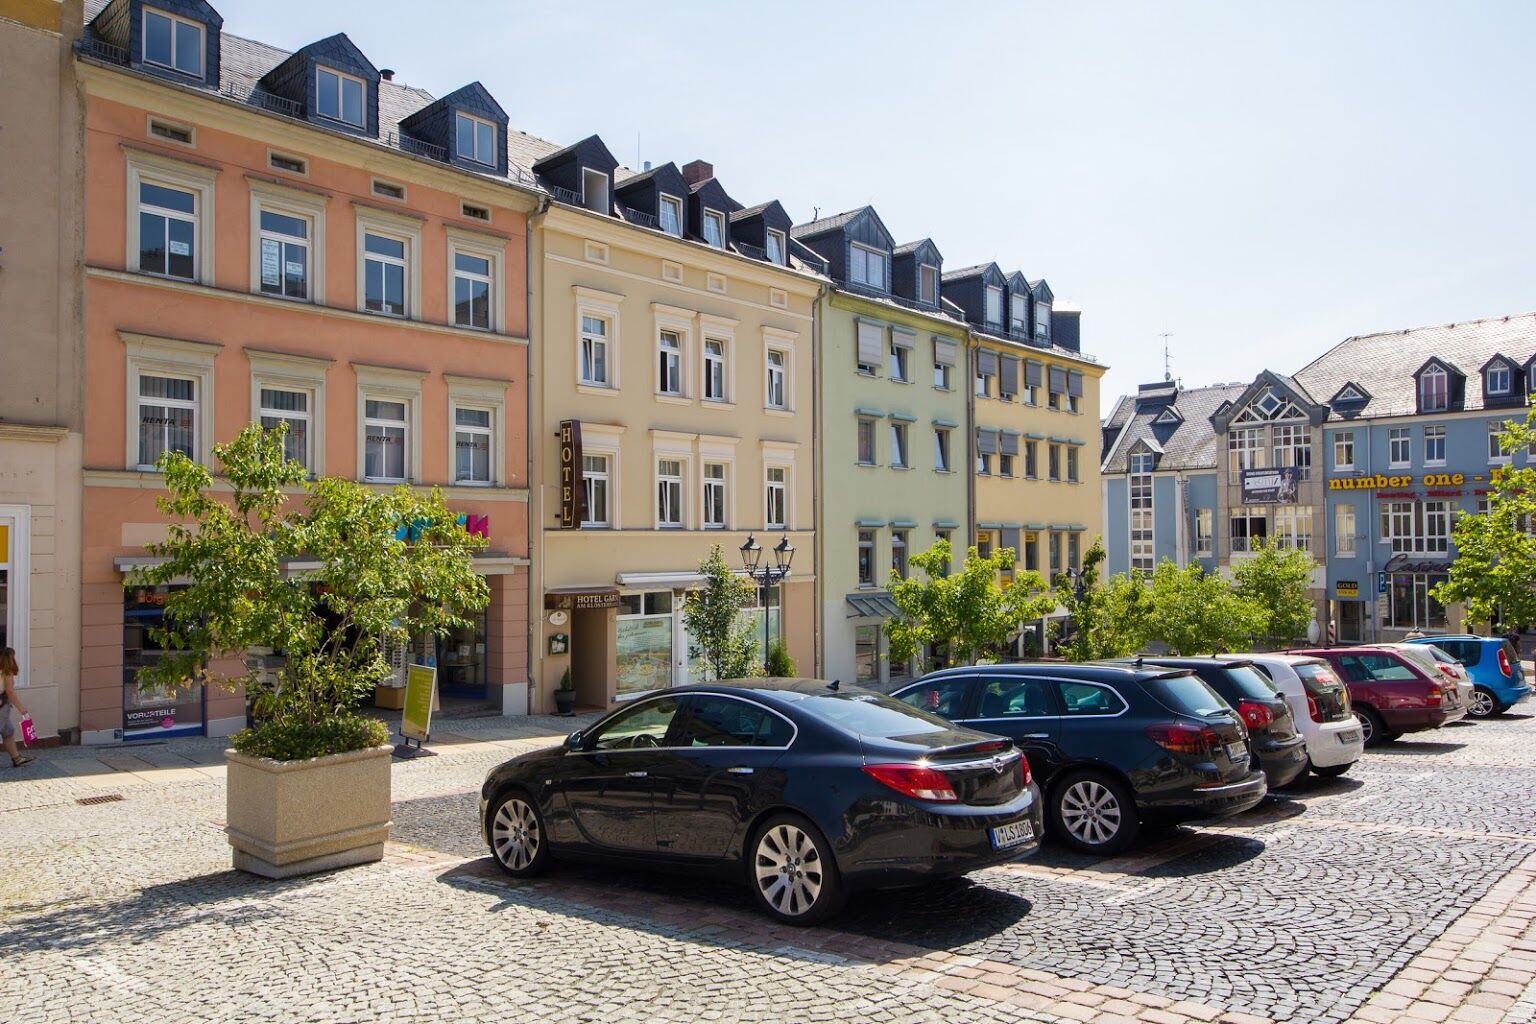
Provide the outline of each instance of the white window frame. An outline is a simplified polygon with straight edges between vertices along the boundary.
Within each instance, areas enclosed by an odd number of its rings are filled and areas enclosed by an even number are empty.
[[[582,444],[584,457],[601,457],[607,460],[607,515],[604,521],[582,521],[581,529],[621,529],[623,524],[621,496],[624,471],[621,456],[621,444],[626,427],[585,421],[582,425]],[[585,467],[582,475],[586,476]]]
[[[251,254],[250,287],[252,293],[292,302],[305,302],[322,305],[326,302],[326,279],[325,264],[326,242],[325,219],[326,200],[322,197],[302,190],[271,183],[250,181],[252,250]],[[308,223],[307,256],[308,279],[306,283],[307,297],[299,298],[262,291],[261,262],[262,238],[261,215],[263,210],[304,220]]]
[[[1427,425],[1423,429],[1424,463],[1425,467],[1443,467],[1447,464],[1446,459],[1446,453],[1447,431],[1445,425]],[[1438,447],[1438,457],[1433,453]]]
[[[930,304],[937,304],[939,291],[939,275],[938,268],[930,264],[920,264],[919,269],[919,301]]]
[[[707,408],[734,409],[738,395],[736,384],[737,359],[735,329],[739,321],[733,318],[701,313],[698,317],[700,339],[698,364],[702,374],[706,370],[708,358],[706,342],[713,341],[720,343],[723,357],[722,378],[724,393],[722,398],[709,398],[706,392],[708,379],[700,379],[699,398]]]
[[[215,179],[218,172],[213,169],[138,150],[125,150],[126,167],[127,227],[124,265],[130,272],[141,273],[172,281],[205,284],[214,282]],[[140,252],[139,210],[140,206],[140,184],[145,183],[194,193],[194,244],[196,260],[194,275],[190,280],[137,269]]]
[[[1129,563],[1131,569],[1149,571],[1155,567],[1156,522],[1154,467],[1156,460],[1150,451],[1143,449],[1130,453],[1128,467],[1127,490],[1127,520]]]
[[[1412,464],[1412,432],[1410,427],[1391,427],[1388,433],[1388,468],[1409,468]]]
[[[689,458],[676,452],[657,452],[652,461],[654,485],[652,491],[654,528],[658,530],[686,530],[689,524],[687,479],[689,467]],[[676,521],[662,519],[662,485],[675,486],[676,504]],[[678,471],[674,474],[662,474],[663,463],[676,464]]]
[[[260,391],[265,388],[307,392],[310,397],[309,425],[310,429],[308,458],[311,477],[318,478],[325,475],[326,404],[325,389],[327,372],[333,361],[329,359],[247,349],[245,353],[250,364],[251,392],[249,421],[259,423],[261,406]]]
[[[764,530],[787,530],[789,521],[789,480],[792,470],[792,464],[786,463],[764,462]],[[778,492],[778,503],[782,518],[782,522],[775,522],[772,513],[775,502],[775,492]],[[775,481],[772,477],[775,472],[782,474],[783,480]]]
[[[480,333],[505,333],[504,261],[505,243],[499,239],[448,226],[447,281],[447,321],[451,326]],[[456,258],[460,254],[489,261],[489,324],[486,329],[458,323],[456,319],[456,279],[462,274],[473,279],[479,276],[472,273],[459,271],[456,266]]]
[[[900,340],[903,336],[894,330],[889,344],[888,369],[888,378],[893,381],[903,383],[911,383],[911,359],[913,348],[912,344]]]
[[[860,526],[856,531],[856,551],[855,568],[858,587],[862,589],[872,589],[879,586],[878,558],[878,529]],[[868,551],[869,579],[866,580],[857,575],[860,571],[866,547]],[[866,544],[864,537],[867,533],[869,539]]]
[[[730,476],[728,463],[722,460],[710,459],[701,459],[700,468],[700,525],[703,530],[726,530],[729,526],[729,484]],[[718,491],[719,520],[711,519],[712,492]],[[719,469],[720,476],[711,476],[711,469]]]
[[[620,393],[620,305],[623,295],[577,286],[572,289],[575,298],[574,309],[572,360],[572,378],[579,392],[584,394],[614,396]],[[587,316],[603,321],[607,327],[604,342],[608,381],[603,382],[589,381],[582,378],[582,352],[585,336],[583,322]]]
[[[1195,556],[1200,557],[1212,557],[1214,553],[1214,510],[1210,508],[1201,508],[1196,510],[1195,531]]]
[[[1499,441],[1499,435],[1503,434],[1505,421],[1487,421],[1487,434],[1488,460],[1490,464],[1499,465],[1505,465],[1512,462],[1512,453],[1503,451]]]
[[[356,307],[358,311],[395,320],[421,320],[422,221],[414,217],[368,208],[356,207]],[[393,262],[393,257],[374,256],[366,250],[366,237],[369,233],[405,242],[404,294],[406,309],[403,317],[367,309],[367,263],[370,258]]]
[[[1239,474],[1243,469],[1264,468],[1264,427],[1234,427],[1229,430],[1228,439],[1228,469],[1230,474]]]
[[[368,120],[368,83],[359,77],[324,64],[316,64],[314,111],[316,117],[329,121],[354,127],[363,130],[367,130]],[[321,102],[322,74],[332,74],[337,80],[335,100],[337,112],[334,116],[321,112]],[[362,120],[356,122],[345,119],[344,88],[346,81],[357,83],[360,93],[359,111]]]
[[[211,466],[211,451],[214,439],[214,361],[223,347],[219,344],[179,340],[118,331],[126,349],[125,468],[130,471],[157,472],[153,467],[142,466],[139,461],[138,436],[139,379],[141,375],[190,379],[194,381],[194,434],[197,446],[196,461]]]
[[[164,10],[146,5],[142,8],[141,21],[141,48],[140,57],[143,63],[201,80],[206,79],[207,26],[200,22],[173,14]],[[153,14],[171,22],[171,64],[150,60],[145,43],[148,37],[148,17]],[[197,61],[198,71],[192,72],[176,66],[178,47],[176,39],[176,23],[187,24],[198,31]]]
[[[889,259],[886,252],[851,241],[848,271],[848,278],[851,283],[863,285],[883,290],[887,289],[887,275],[889,271]],[[879,262],[880,276],[878,281],[869,281],[869,264],[872,257]],[[856,275],[855,268],[861,268]]]
[[[1334,506],[1334,548],[1336,557],[1357,557],[1357,540],[1356,509],[1354,505],[1342,503]]]
[[[684,335],[674,328],[663,326],[657,332],[656,379],[656,394],[662,397],[685,398],[684,365],[686,344]]]
[[[605,505],[605,515],[600,519],[591,519],[583,518],[580,525],[584,529],[611,529],[615,527],[614,518],[614,505],[617,489],[615,485],[615,469],[617,462],[617,454],[605,450],[595,451],[587,450],[584,443],[582,473],[584,494],[583,498],[584,516],[592,512],[592,502],[590,494],[594,481],[603,480],[606,484],[603,490]],[[600,473],[586,468],[585,459],[602,459],[607,468]]]
[[[764,361],[765,387],[764,408],[771,411],[788,412],[792,410],[790,382],[791,380],[792,350],[769,345],[764,348]],[[774,364],[774,356],[778,356],[778,366]]]
[[[593,168],[583,167],[581,185],[582,207],[605,216],[611,214],[612,204],[609,177],[606,173]],[[593,194],[591,187],[595,183],[601,183],[601,194]]]
[[[1510,395],[1512,388],[1512,374],[1508,365],[1501,362],[1496,365],[1490,366],[1485,376],[1485,390],[1488,395],[1505,396]],[[1502,374],[1502,387],[1495,387],[1495,374]]]
[[[855,461],[858,466],[879,466],[878,453],[878,432],[876,428],[878,422],[875,418],[867,416],[856,416],[855,448]],[[870,432],[871,442],[870,460],[864,460],[860,451],[861,445],[861,435],[867,423]]]
[[[456,153],[461,158],[486,167],[495,168],[499,166],[497,146],[499,127],[495,122],[463,111],[456,110],[454,124]],[[469,121],[474,128],[472,135],[474,142],[474,153],[466,154],[458,150],[458,132],[460,120]],[[483,126],[490,129],[491,137],[489,159],[482,159],[479,152],[480,137],[478,129]]]
[[[1313,508],[1310,504],[1274,505],[1273,528],[1267,542],[1285,550],[1310,550],[1313,538]]]
[[[1028,297],[1020,293],[1009,296],[1009,314],[1008,329],[1010,333],[1028,333]]]
[[[1080,469],[1081,459],[1078,446],[1074,445],[1065,445],[1066,481],[1076,483],[1080,482]]]
[[[911,469],[910,435],[909,424],[903,421],[893,420],[890,423],[890,449],[891,453],[890,466],[894,469]]]
[[[761,507],[765,529],[791,531],[796,529],[798,520],[796,509],[796,462],[799,442],[763,441],[761,445],[761,458],[763,465],[764,499]],[[767,470],[772,468],[782,469],[784,473],[783,489],[784,493],[783,503],[785,522],[780,526],[769,521],[767,512],[768,494],[770,487]]]
[[[399,483],[393,478],[369,478],[366,474],[366,459],[367,429],[366,404],[368,400],[406,403],[405,483],[416,483],[420,481],[422,431],[421,427],[422,381],[427,374],[417,370],[352,363],[356,379],[356,479],[369,483]]]
[[[935,427],[934,432],[935,446],[934,450],[935,458],[935,471],[943,473],[953,472],[953,457],[951,445],[953,428]]]
[[[1419,394],[1419,412],[1425,413],[1446,411],[1449,407],[1449,373],[1443,368],[1437,365],[1428,368],[1421,374],[1418,382]],[[1426,386],[1431,378],[1436,378],[1440,381],[1439,398],[1435,404],[1431,405],[1427,397],[1431,390]]]
[[[989,325],[1001,326],[1004,324],[1003,287],[992,285],[986,285],[984,293],[984,320]]]
[[[685,216],[683,199],[663,192],[660,196],[658,203],[658,225],[664,233],[677,237],[683,237]],[[661,215],[661,210],[672,209],[676,211],[675,230],[667,230],[665,217]]]
[[[1333,434],[1334,470],[1351,471],[1355,468],[1355,444],[1353,431],[1340,431]],[[1348,460],[1341,459],[1341,453],[1347,449]]]
[[[701,347],[702,369],[702,383],[700,394],[703,401],[711,403],[728,403],[730,398],[727,388],[728,374],[728,343],[723,339],[711,336],[705,336]],[[718,387],[718,393],[710,393]]]
[[[701,226],[701,235],[707,244],[718,249],[724,249],[726,244],[726,222],[724,214],[720,211],[705,209],[703,213],[703,222]],[[709,235],[710,226],[715,226],[717,233],[716,240],[710,240]]]
[[[769,228],[766,233],[767,244],[766,249],[768,260],[777,265],[787,265],[787,242],[785,232]],[[777,246],[777,253],[774,252]]]
[[[507,483],[505,459],[506,455],[505,437],[507,428],[506,392],[511,380],[464,376],[444,373],[443,377],[448,386],[448,477],[453,486],[502,487]],[[490,455],[489,462],[490,480],[483,482],[467,482],[457,480],[457,411],[460,407],[490,411]]]

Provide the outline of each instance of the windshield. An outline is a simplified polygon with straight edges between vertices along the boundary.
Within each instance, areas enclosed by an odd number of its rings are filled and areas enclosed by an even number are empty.
[[[1226,676],[1241,697],[1259,700],[1272,700],[1279,696],[1279,692],[1272,682],[1249,665],[1230,665],[1217,670]]]
[[[954,731],[954,726],[943,718],[883,695],[865,692],[844,694],[834,693],[811,696],[799,703],[800,708],[860,735],[884,738],[906,738]]]
[[[1211,687],[1194,674],[1152,678],[1145,683],[1147,690],[1164,706],[1178,713],[1205,717],[1229,711],[1229,707]]]

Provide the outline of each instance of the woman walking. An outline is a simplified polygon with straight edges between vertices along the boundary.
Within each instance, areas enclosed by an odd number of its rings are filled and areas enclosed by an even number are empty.
[[[33,758],[19,753],[15,739],[15,727],[10,719],[13,706],[23,716],[28,716],[28,711],[17,699],[14,682],[20,670],[14,648],[7,647],[0,651],[0,740],[6,753],[10,756],[13,767],[21,767],[32,762]]]

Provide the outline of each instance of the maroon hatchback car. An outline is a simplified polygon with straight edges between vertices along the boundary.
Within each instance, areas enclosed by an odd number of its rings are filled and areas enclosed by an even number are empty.
[[[1325,659],[1346,683],[1353,708],[1362,725],[1365,745],[1370,746],[1394,740],[1405,733],[1435,729],[1466,716],[1468,708],[1460,699],[1456,685],[1445,678],[1432,678],[1417,664],[1392,649],[1379,647],[1340,648],[1299,650],[1289,653]]]

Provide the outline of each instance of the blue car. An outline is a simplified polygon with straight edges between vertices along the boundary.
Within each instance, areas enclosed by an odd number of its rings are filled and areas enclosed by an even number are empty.
[[[1411,644],[1432,645],[1441,649],[1454,658],[1467,670],[1475,689],[1469,712],[1472,717],[1485,718],[1504,712],[1531,694],[1532,686],[1525,681],[1518,654],[1511,644],[1503,638],[1468,635],[1446,635],[1414,638],[1406,641]]]

